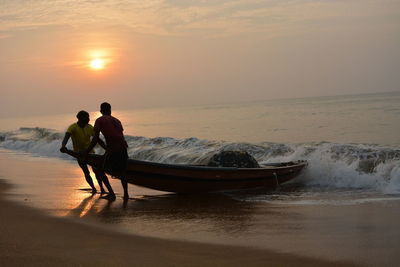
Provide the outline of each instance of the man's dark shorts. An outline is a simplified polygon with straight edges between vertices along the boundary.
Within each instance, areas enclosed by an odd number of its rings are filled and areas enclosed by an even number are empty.
[[[127,150],[122,150],[124,151],[112,152],[110,153],[108,152],[105,154],[104,165],[103,167],[104,171],[118,172],[125,171],[127,166],[127,161],[128,157]]]

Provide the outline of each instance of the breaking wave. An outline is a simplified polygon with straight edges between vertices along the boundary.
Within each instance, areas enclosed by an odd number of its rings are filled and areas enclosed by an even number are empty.
[[[311,143],[284,144],[264,142],[255,144],[205,140],[196,138],[178,139],[167,137],[150,138],[134,136],[125,136],[129,146],[128,154],[132,158],[142,160],[167,163],[206,164],[215,153],[225,150],[243,150],[255,157],[260,164],[298,160],[307,160],[309,165],[305,172],[294,181],[307,186],[321,186],[327,188],[359,189],[364,188],[378,191],[387,194],[400,194],[400,147],[365,144],[342,144],[323,142]],[[50,129],[40,128],[21,128],[17,131],[0,132],[0,148],[26,152],[37,156],[54,157],[70,159],[68,155],[58,152],[64,134]],[[103,153],[100,148],[97,153]]]

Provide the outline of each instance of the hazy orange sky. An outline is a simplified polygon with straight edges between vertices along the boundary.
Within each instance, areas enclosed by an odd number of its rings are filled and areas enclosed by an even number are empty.
[[[117,109],[259,100],[263,99],[380,92],[400,90],[400,0],[270,0],[204,1],[182,0],[171,1],[85,0],[0,0],[0,117],[50,113],[75,112],[80,109],[97,110],[100,102],[108,101]],[[100,69],[90,68],[90,61],[99,59]]]

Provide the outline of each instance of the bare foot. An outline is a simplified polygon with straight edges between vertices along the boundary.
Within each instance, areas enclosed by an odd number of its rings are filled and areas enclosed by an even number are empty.
[[[100,197],[103,199],[109,200],[110,201],[114,201],[116,198],[115,194],[109,194],[105,196]]]

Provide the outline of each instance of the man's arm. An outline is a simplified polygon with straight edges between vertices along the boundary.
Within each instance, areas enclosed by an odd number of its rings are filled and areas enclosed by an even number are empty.
[[[94,147],[99,141],[100,140],[99,135],[100,133],[98,129],[94,129],[93,137],[90,144],[88,148],[87,148],[85,153],[88,154],[91,152]],[[103,143],[104,145],[104,142]]]
[[[61,145],[60,152],[65,153],[67,149],[66,147],[66,143],[67,144],[70,137],[71,137],[71,133],[67,132],[66,132],[63,140]]]
[[[104,141],[100,138],[98,139],[98,143],[105,151],[106,149],[106,145]]]

